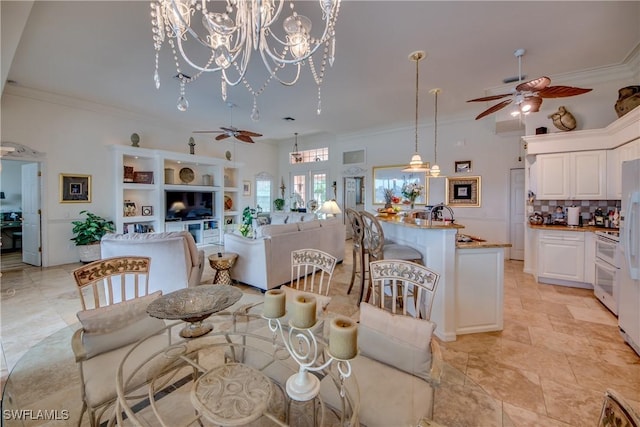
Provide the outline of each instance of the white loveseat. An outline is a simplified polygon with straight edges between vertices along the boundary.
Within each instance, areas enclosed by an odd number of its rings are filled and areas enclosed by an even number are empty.
[[[186,231],[179,232],[146,233],[106,234],[101,240],[101,253],[103,258],[118,256],[134,255],[147,256],[151,258],[151,264],[149,282],[149,293],[160,290],[165,294],[179,289],[200,285],[204,266],[204,251],[197,247],[192,235]]]
[[[309,219],[304,216],[302,221],[282,224],[271,224],[258,227],[256,231],[256,238],[249,238],[233,233],[225,234],[224,239],[225,252],[236,252],[239,256],[232,271],[232,278],[238,281],[265,290],[271,289],[290,281],[291,275],[291,252],[296,249],[311,248],[322,250],[336,257],[340,261],[344,260],[345,236],[345,226],[339,219],[335,218],[325,220]],[[300,215],[292,215],[292,218],[300,219]]]

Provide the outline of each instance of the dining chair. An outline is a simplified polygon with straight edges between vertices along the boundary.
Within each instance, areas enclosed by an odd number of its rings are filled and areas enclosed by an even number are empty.
[[[422,254],[416,249],[409,246],[396,243],[390,243],[385,240],[384,232],[380,223],[374,215],[368,212],[362,211],[361,216],[365,231],[363,241],[363,245],[367,250],[369,264],[373,261],[388,259],[392,259],[410,261],[418,263],[422,263]],[[367,291],[365,296],[364,287],[360,299],[366,301],[370,298],[371,284],[371,279],[366,287]]]
[[[370,262],[370,285],[376,289],[370,302],[363,301],[360,306],[358,333],[358,355],[350,361],[352,374],[358,384],[345,381],[346,392],[353,393],[359,392],[359,416],[361,424],[373,427],[395,425],[417,425],[422,421],[432,419],[435,394],[435,388],[440,384],[443,364],[441,351],[436,340],[433,336],[436,326],[430,319],[431,309],[440,275],[421,264],[408,261],[388,259]],[[325,378],[321,385],[321,395],[331,407],[339,407],[340,402],[325,392],[327,386]]]
[[[87,411],[92,427],[98,426],[103,415],[113,404],[117,397],[114,380],[119,362],[140,339],[151,337],[128,357],[142,359],[167,345],[170,340],[170,335],[154,335],[165,327],[164,321],[148,316],[146,309],[149,303],[162,294],[160,290],[149,295],[149,274],[151,262],[150,257],[134,256],[126,256],[102,259],[85,265],[72,272],[79,292],[82,309],[76,314],[82,326],[73,334],[71,345],[80,372],[81,386],[81,395],[83,403],[78,425],[81,425],[83,416]],[[137,372],[128,389],[135,390],[145,383],[146,373]],[[109,424],[113,423],[115,419],[113,415],[109,419]]]
[[[606,389],[603,404],[597,427],[621,426],[636,427],[640,427],[640,416],[624,398],[615,391],[611,389]]]
[[[332,277],[337,261],[336,257],[324,251],[312,248],[298,249],[291,252],[291,287],[301,291],[314,293],[327,296],[328,295]]]

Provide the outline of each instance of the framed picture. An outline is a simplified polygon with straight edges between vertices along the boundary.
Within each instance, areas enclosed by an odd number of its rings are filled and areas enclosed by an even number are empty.
[[[244,181],[243,182],[243,196],[250,196],[251,194],[251,182],[247,180],[246,180]]]
[[[470,160],[466,161],[455,161],[455,168],[454,166],[455,173],[466,173],[471,172],[471,164],[472,164]]]
[[[142,216],[152,216],[153,214],[153,206],[142,206],[141,211]]]
[[[402,172],[406,165],[396,165],[394,166],[385,166],[373,167],[373,186],[372,184],[373,193],[372,204],[385,204],[385,200],[384,196],[385,190],[390,189],[394,196],[398,198],[398,203],[402,203],[403,198],[402,193],[402,189],[405,184],[414,184],[422,186],[423,190],[419,197],[416,198],[415,205],[425,205],[428,198],[428,181],[426,176],[426,172]]]
[[[59,189],[60,203],[91,203],[91,175],[80,175],[61,173],[59,176]]]
[[[135,171],[133,174],[133,183],[153,184],[153,172],[151,171]]]
[[[124,203],[124,209],[123,213],[125,217],[137,216],[136,215],[136,207],[135,203],[129,200],[125,200]]]
[[[454,207],[454,206],[463,207],[479,207],[481,203],[481,176],[476,176],[474,177],[469,177],[459,178],[447,177],[446,194],[447,205]]]

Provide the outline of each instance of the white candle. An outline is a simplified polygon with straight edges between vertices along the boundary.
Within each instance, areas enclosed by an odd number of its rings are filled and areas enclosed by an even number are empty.
[[[293,326],[302,329],[312,327],[316,322],[316,299],[311,296],[299,295],[294,300],[292,306],[292,317],[291,317]]]
[[[278,289],[271,289],[273,290],[268,290],[265,294],[264,306],[263,311],[263,316],[270,319],[283,317],[286,311],[285,304],[285,291]]]
[[[357,353],[357,326],[351,319],[338,317],[333,319],[330,324],[329,347],[329,351],[332,356],[338,359],[345,360],[353,359]]]

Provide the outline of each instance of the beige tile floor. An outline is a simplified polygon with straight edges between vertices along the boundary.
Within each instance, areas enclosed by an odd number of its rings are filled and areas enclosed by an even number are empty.
[[[583,426],[596,424],[605,388],[614,388],[625,396],[636,408],[640,410],[640,358],[623,342],[618,333],[615,318],[586,290],[539,284],[531,276],[522,272],[523,262],[507,261],[505,267],[505,329],[500,332],[465,335],[454,342],[441,343],[445,360],[488,394],[507,417],[491,425],[540,426]],[[4,272],[1,278],[1,362],[3,383],[11,369],[29,349],[43,339],[64,327],[75,323],[79,304],[70,272],[79,264],[71,264],[43,269],[31,267],[21,271]],[[356,293],[345,295],[350,273],[350,246],[347,244],[345,262],[337,267],[331,291],[333,297],[329,310],[357,318]],[[450,424],[464,426],[487,425],[477,417],[475,421],[461,421]],[[202,281],[211,281],[214,272],[207,266]]]

